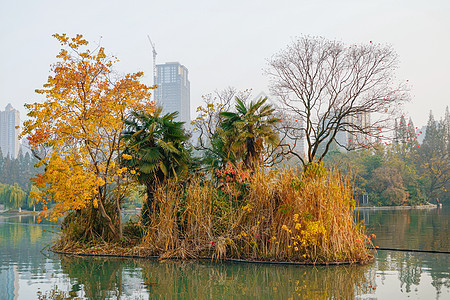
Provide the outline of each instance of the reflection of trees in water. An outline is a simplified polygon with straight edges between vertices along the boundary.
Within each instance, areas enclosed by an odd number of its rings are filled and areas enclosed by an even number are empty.
[[[429,209],[389,211],[380,210],[371,212],[368,232],[373,232],[377,234],[377,238],[375,244],[381,247],[387,247],[407,249],[436,250],[450,251],[449,236],[450,235],[449,224],[450,213],[448,208],[442,209]],[[440,293],[442,287],[449,288],[450,282],[448,268],[450,264],[450,258],[444,254],[417,253],[405,252],[389,252],[379,251],[378,267],[380,271],[398,271],[400,281],[406,292],[411,292],[411,285],[419,285],[423,269],[432,277],[432,284],[436,289],[437,293]]]
[[[401,284],[401,289],[410,294],[412,285],[419,286],[421,277],[424,272],[429,273],[432,280],[432,285],[436,290],[437,294],[441,293],[442,287],[450,288],[450,273],[447,268],[450,264],[450,259],[448,255],[444,254],[417,253],[407,252],[379,251],[378,255],[378,259],[374,268],[383,273],[389,271],[394,272],[398,272],[398,278]],[[383,274],[380,280],[385,281],[385,277]]]
[[[377,238],[374,244],[384,247],[429,250],[435,250],[450,251],[450,245],[448,237],[450,235],[449,226],[450,211],[447,207],[442,209],[425,209],[403,210],[379,210],[370,212],[370,224],[368,224],[368,232],[377,234]]]
[[[54,229],[52,227],[35,224],[36,216],[18,216],[16,217],[9,217],[0,220],[0,251],[1,255],[0,266],[3,262],[1,260],[7,263],[10,262],[17,262],[18,267],[18,271],[22,273],[29,272],[34,276],[38,276],[41,274],[46,262],[45,257],[42,256],[41,251],[51,240],[51,234],[43,231],[45,228],[48,232]]]
[[[99,258],[61,256],[61,263],[62,271],[71,278],[71,288],[69,295],[75,297],[83,289],[85,298],[94,299],[119,298],[126,295],[133,289],[126,289],[123,282],[124,274],[124,269],[131,268],[136,268],[135,262],[128,260],[123,260]]]
[[[449,269],[450,263],[450,258],[448,254],[446,255],[433,255],[428,258],[429,265],[437,266],[431,270],[432,284],[436,289],[438,295],[442,292],[442,288],[450,289],[450,273]]]
[[[366,281],[369,279],[365,276],[368,270],[368,266],[346,266],[312,267],[260,265],[234,264],[187,263],[177,262],[168,262],[162,263],[146,262],[141,265],[143,269],[144,283],[151,294],[163,295],[167,298],[174,298],[195,295],[199,298],[212,299],[222,295],[234,297],[280,298],[299,297],[305,299],[353,299],[359,290],[374,286]]]
[[[41,247],[42,249],[42,243],[43,227],[35,223],[35,216],[20,216],[18,217],[13,217],[2,219],[0,225],[0,239],[8,242],[4,244],[0,242],[0,249],[6,251],[10,250],[12,254],[17,254],[17,249],[26,249],[30,247],[36,248]],[[50,227],[46,228],[51,231],[53,229]],[[3,249],[2,244],[6,246],[6,249]]]
[[[61,290],[58,289],[58,286],[54,286],[51,290],[45,292],[39,291],[37,293],[37,299],[40,300],[81,300],[82,298],[74,296],[71,292],[68,292]]]
[[[138,296],[142,298],[143,294],[135,295],[138,290],[146,291],[154,298],[168,299],[183,298],[212,299],[224,296],[234,298],[245,297],[272,298],[335,299],[352,299],[359,294],[373,293],[375,286],[375,273],[370,271],[370,265],[345,266],[311,267],[272,265],[195,262],[132,260],[77,257],[62,257],[62,269],[71,279],[71,286],[63,291],[55,288],[40,295],[40,299],[75,299],[81,295],[90,299],[118,298],[123,297]]]
[[[419,285],[422,272],[422,268],[421,263],[416,255],[411,255],[411,253],[404,253],[404,257],[403,261],[399,261],[397,264],[397,269],[399,273],[399,279],[401,283],[402,289],[404,285],[407,293],[411,292],[411,285]]]
[[[382,283],[386,280],[393,280],[382,274],[392,274],[400,280],[400,287],[404,293],[410,293],[416,285],[420,288],[422,272],[430,274],[433,286],[438,295],[443,288],[450,288],[450,278],[448,270],[450,259],[447,255],[438,254],[434,255],[428,254],[380,251],[376,263],[369,265],[315,267],[250,264],[237,264],[225,263],[165,261],[114,259],[78,257],[61,257],[62,271],[70,277],[70,286],[62,290],[54,289],[48,292],[40,299],[74,299],[81,295],[89,299],[147,297],[145,290],[154,298],[207,298],[212,299],[222,296],[233,298],[265,298],[336,299],[353,299],[358,296],[374,294],[376,290],[376,279],[380,279]]]
[[[438,274],[436,273],[431,275],[432,279],[433,279],[432,283],[433,287],[435,287],[438,295],[442,293],[442,287],[444,287],[448,289],[450,289],[450,283],[449,274],[445,275],[447,276],[442,276],[442,274]]]

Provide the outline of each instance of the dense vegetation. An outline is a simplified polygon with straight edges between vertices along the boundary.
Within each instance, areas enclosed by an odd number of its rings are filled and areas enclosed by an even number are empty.
[[[101,252],[186,258],[204,256],[266,260],[316,262],[344,261],[363,262],[372,258],[366,247],[371,237],[365,234],[364,225],[356,223],[354,216],[355,198],[366,192],[374,199],[388,199],[388,204],[404,204],[425,199],[422,195],[425,187],[429,188],[424,195],[438,193],[436,182],[419,184],[406,161],[415,152],[413,138],[400,119],[396,134],[396,148],[369,150],[342,154],[330,152],[330,145],[340,128],[348,128],[350,119],[363,113],[388,110],[375,91],[389,89],[391,82],[390,71],[383,66],[385,56],[394,65],[396,60],[391,50],[370,45],[350,54],[373,60],[380,72],[365,74],[366,66],[344,54],[334,58],[361,68],[356,74],[367,78],[383,73],[382,86],[371,85],[361,93],[350,89],[329,97],[329,114],[338,103],[342,108],[337,115],[308,121],[306,127],[317,125],[322,129],[314,143],[309,143],[308,158],[304,159],[289,146],[289,131],[301,132],[301,122],[294,122],[285,114],[277,112],[265,97],[252,101],[247,97],[233,97],[226,103],[205,103],[193,125],[201,133],[197,141],[191,141],[181,122],[176,121],[177,113],[162,114],[162,108],[149,101],[151,88],[140,82],[141,72],[118,77],[112,70],[116,59],[106,55],[102,46],[93,50],[85,49],[88,43],[80,34],[73,38],[56,34],[56,38],[63,47],[47,83],[37,92],[46,96],[44,103],[27,104],[29,120],[25,121],[23,133],[39,160],[36,166],[45,168],[43,173],[33,177],[35,188],[30,194],[43,208],[43,214],[53,220],[63,217],[61,237],[53,248],[62,251]],[[137,219],[122,225],[122,211],[125,200],[140,190],[143,201],[142,212]],[[348,158],[347,175],[334,166],[324,167],[323,159],[328,156],[327,162],[342,169],[341,160]],[[311,42],[327,45],[347,53],[344,46],[312,38]],[[351,126],[350,132],[369,134],[369,128],[362,124]],[[331,76],[345,84],[345,79],[333,70]],[[391,95],[402,94],[402,89],[394,88]],[[358,176],[356,191],[351,175]],[[432,142],[427,140],[423,143],[434,149]],[[437,170],[435,164],[427,169]],[[381,137],[377,131],[373,136]]]
[[[27,151],[24,156],[22,151],[20,151],[18,157],[14,159],[8,156],[4,157],[3,156],[0,149],[0,204],[3,204],[5,208],[10,209],[42,209],[42,205],[38,204],[33,198],[29,196],[29,192],[36,189],[29,180],[34,177],[38,172],[42,172],[41,168],[35,168],[37,160],[28,153]]]
[[[0,149],[0,182],[4,184],[13,185],[17,183],[21,189],[25,191],[29,191],[31,187],[30,179],[36,174],[38,170],[34,166],[38,161],[27,151],[24,156],[23,151],[19,151],[18,157],[15,159],[8,156],[4,157]]]
[[[429,119],[425,132],[417,132],[411,119],[407,122],[403,116],[396,122],[393,143],[380,143],[371,149],[342,153],[337,150],[330,152],[326,159],[327,164],[336,166],[354,176],[356,185],[354,195],[355,199],[361,199],[364,194],[368,195],[369,205],[416,205],[430,202],[435,204],[437,198],[441,202],[448,202],[450,198],[448,191],[450,187],[450,114],[447,106],[444,118],[438,122],[434,120],[433,115],[430,111]],[[423,142],[419,145],[418,134],[424,135]]]

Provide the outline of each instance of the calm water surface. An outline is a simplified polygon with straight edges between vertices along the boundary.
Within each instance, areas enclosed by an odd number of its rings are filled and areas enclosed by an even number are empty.
[[[53,254],[46,250],[57,230],[49,224],[36,224],[34,216],[0,216],[0,299],[191,299],[399,299],[450,299],[450,255],[387,251],[379,251],[376,260],[370,264],[359,266],[310,267],[198,262],[155,261],[145,260],[64,257]],[[445,207],[441,209],[359,211],[359,217],[364,219],[369,232],[378,235],[375,244],[381,247],[450,251],[449,230],[450,209]]]

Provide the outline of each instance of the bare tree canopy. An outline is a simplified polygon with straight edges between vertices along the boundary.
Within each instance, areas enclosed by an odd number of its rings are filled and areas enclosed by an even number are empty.
[[[304,137],[306,152],[306,156],[289,149],[301,160],[304,166],[310,162],[321,161],[334,142],[348,150],[363,147],[369,147],[381,138],[398,106],[409,99],[406,84],[395,83],[394,72],[398,67],[398,57],[391,47],[372,43],[346,46],[341,41],[332,41],[319,37],[304,36],[295,40],[286,48],[269,59],[267,72],[271,81],[271,92],[279,99],[283,115],[290,117],[284,128],[295,142]],[[336,136],[345,132],[345,138],[340,140]]]

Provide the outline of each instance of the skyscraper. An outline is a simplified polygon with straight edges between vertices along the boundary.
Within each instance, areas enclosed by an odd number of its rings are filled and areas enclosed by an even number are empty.
[[[370,137],[360,132],[356,132],[352,134],[347,131],[339,131],[335,138],[338,143],[342,146],[350,148],[357,146],[361,146],[365,144],[370,144],[372,141]],[[343,120],[348,124],[352,124],[358,128],[365,129],[369,127],[371,123],[370,118],[370,113],[366,112],[359,112],[358,114],[350,117],[347,117]],[[348,130],[352,130],[349,127]]]
[[[19,151],[20,146],[18,138],[19,134],[20,119],[20,115],[18,110],[14,109],[9,103],[4,110],[0,112],[0,147],[4,156],[8,155],[12,158],[17,158]]]
[[[164,64],[156,65],[156,76],[153,82],[159,86],[155,91],[155,102],[163,107],[163,113],[180,112],[177,121],[186,122],[185,126],[190,124],[190,83],[188,79],[188,71],[186,67],[177,62],[169,62]]]

